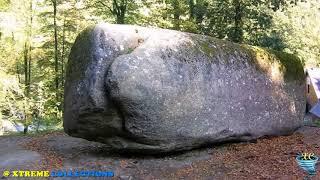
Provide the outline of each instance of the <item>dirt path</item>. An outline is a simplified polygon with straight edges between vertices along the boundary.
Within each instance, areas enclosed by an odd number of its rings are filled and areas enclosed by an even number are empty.
[[[152,179],[238,179],[302,179],[306,174],[297,165],[295,161],[295,156],[301,152],[312,152],[320,156],[320,128],[312,127],[303,127],[294,134],[290,136],[277,137],[260,139],[254,143],[242,143],[226,144],[214,147],[210,147],[177,154],[160,157],[144,156],[126,156],[110,152],[109,148],[102,144],[88,141],[81,139],[69,137],[63,133],[54,133],[32,137],[15,136],[5,137],[0,137],[0,171],[17,169],[40,170],[74,169],[81,170],[94,170],[113,171],[115,175],[114,179],[141,179],[145,180]],[[320,168],[317,169],[318,175],[311,179],[320,179]]]

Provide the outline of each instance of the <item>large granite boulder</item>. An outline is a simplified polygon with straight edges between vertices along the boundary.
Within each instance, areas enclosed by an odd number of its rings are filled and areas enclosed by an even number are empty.
[[[294,56],[265,49],[232,43],[206,36],[180,32],[171,30],[145,28],[136,26],[103,24],[85,29],[77,38],[71,51],[67,68],[65,90],[64,113],[64,131],[70,135],[108,144],[115,149],[135,152],[156,153],[192,149],[200,146],[229,141],[245,141],[254,139],[264,136],[283,135],[291,133],[302,125],[305,105],[304,73],[302,63]]]

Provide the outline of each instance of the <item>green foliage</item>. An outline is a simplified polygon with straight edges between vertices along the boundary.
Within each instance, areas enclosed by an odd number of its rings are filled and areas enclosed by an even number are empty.
[[[3,119],[9,119],[13,121],[19,121],[26,125],[31,125],[36,127],[45,126],[61,125],[64,83],[65,79],[65,67],[72,45],[80,31],[91,25],[102,21],[111,23],[132,24],[164,28],[207,35],[214,37],[239,43],[265,47],[264,51],[271,51],[282,61],[288,74],[301,75],[301,67],[296,67],[298,60],[289,54],[277,52],[282,51],[297,55],[309,66],[319,65],[320,45],[319,33],[320,25],[316,23],[320,16],[320,6],[317,0],[304,1],[300,0],[182,0],[88,0],[84,1],[58,0],[0,0],[0,111]],[[201,51],[210,52],[210,44],[200,44]]]
[[[28,110],[29,106],[27,106],[27,99],[24,95],[23,90],[17,79],[17,78],[12,75],[8,75],[4,72],[0,72],[1,81],[0,82],[0,113],[2,117],[1,119],[5,119],[5,118],[12,121],[19,121],[26,124],[30,121],[28,118],[28,121],[24,121],[26,116],[26,110]]]
[[[0,11],[5,11],[9,8],[10,4],[10,0],[0,0]]]
[[[6,12],[1,12],[4,16],[0,17],[0,31],[2,32],[0,38],[0,69],[1,73],[0,92],[0,111],[5,119],[22,123],[26,126],[34,126],[37,130],[41,126],[50,126],[57,125],[61,126],[63,96],[64,76],[65,66],[71,46],[77,34],[86,26],[88,21],[82,15],[83,5],[70,1],[57,1],[58,17],[57,15],[58,43],[58,72],[54,71],[54,48],[55,43],[53,40],[53,9],[51,1],[41,1],[29,0],[23,1],[13,0],[9,2]],[[59,77],[59,89],[55,89],[54,76]]]
[[[299,58],[295,55],[283,52],[272,50],[267,50],[267,51],[275,55],[277,59],[279,59],[280,62],[283,66],[282,72],[283,70],[285,73],[285,78],[291,80],[299,80],[302,82],[305,80],[304,75],[304,70],[302,65],[303,63],[300,58]]]
[[[283,41],[286,46],[286,51],[291,52],[297,54],[305,61],[307,66],[315,66],[319,65],[320,47],[320,39],[319,35],[320,31],[320,24],[316,23],[320,17],[320,3],[316,0],[309,0],[311,1],[299,2],[298,1],[297,5],[293,5],[289,7],[283,11],[277,11],[274,16],[274,31],[281,36]]]

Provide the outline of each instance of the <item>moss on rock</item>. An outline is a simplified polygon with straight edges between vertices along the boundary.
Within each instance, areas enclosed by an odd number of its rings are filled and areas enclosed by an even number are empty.
[[[287,53],[273,50],[266,48],[257,47],[253,46],[243,45],[243,47],[247,49],[253,58],[253,60],[261,66],[261,64],[268,65],[269,70],[274,64],[279,64],[279,70],[283,75],[285,80],[289,81],[294,80],[300,81],[304,81],[304,75],[303,62],[296,56],[292,54]]]
[[[304,80],[304,65],[302,61],[295,55],[284,52],[277,51],[266,48],[259,47],[240,44],[235,43],[211,37],[205,36],[197,36],[191,35],[190,37],[197,47],[192,46],[192,48],[208,57],[209,60],[218,59],[218,63],[230,64],[231,63],[252,63],[259,69],[274,76],[283,76],[284,80],[288,81],[295,80],[303,82]],[[238,61],[236,62],[230,62],[235,59]]]

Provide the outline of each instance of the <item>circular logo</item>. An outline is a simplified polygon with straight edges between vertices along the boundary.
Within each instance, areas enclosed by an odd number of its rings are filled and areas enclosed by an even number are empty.
[[[10,171],[4,171],[3,174],[4,177],[8,177],[10,175]]]

